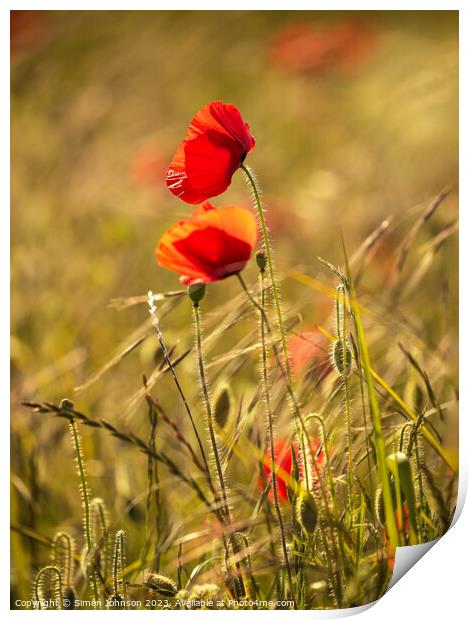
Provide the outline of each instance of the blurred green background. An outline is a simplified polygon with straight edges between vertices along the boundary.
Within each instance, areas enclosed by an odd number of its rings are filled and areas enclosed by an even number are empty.
[[[387,215],[395,217],[378,259],[368,266],[361,285],[370,299],[380,300],[394,252],[426,204],[445,186],[458,184],[458,12],[378,12],[366,13],[257,11],[159,12],[55,11],[13,15],[11,87],[12,107],[12,356],[13,470],[24,480],[34,454],[45,486],[32,524],[52,532],[63,519],[80,524],[70,504],[60,504],[61,490],[46,480],[63,465],[63,449],[69,454],[62,424],[35,419],[18,405],[24,399],[55,401],[68,395],[80,409],[139,428],[146,420],[144,406],[128,418],[128,399],[153,370],[156,342],[146,343],[86,390],[73,391],[110,360],[148,316],[145,304],[121,310],[109,306],[110,299],[181,288],[175,275],[157,266],[153,254],[159,236],[174,221],[189,214],[192,208],[171,195],[164,185],[165,170],[195,111],[214,98],[237,105],[256,139],[256,147],[247,160],[261,180],[280,269],[284,274],[291,266],[330,284],[331,278],[315,258],[319,255],[336,264],[342,260],[339,230],[343,231],[351,254]],[[424,281],[419,294],[406,300],[400,311],[413,311],[422,323],[421,338],[436,347],[444,335],[452,352],[448,364],[454,369],[457,309],[457,249],[454,240]],[[114,474],[120,496],[131,496],[135,483],[144,489],[145,477],[117,462],[118,474],[101,469],[102,446],[96,441],[89,472],[100,493],[113,497]],[[304,321],[323,321],[328,303],[320,294],[287,278],[283,292],[287,305],[303,300]],[[177,302],[163,325],[168,342],[191,341],[189,304]],[[321,48],[332,44],[327,34],[352,18],[354,24],[346,59]],[[209,287],[205,308],[210,312],[239,292],[239,284],[233,279]],[[454,190],[430,222],[427,240],[458,216]],[[216,204],[248,203],[243,175],[237,173],[227,194],[212,201]],[[303,42],[314,32],[321,31],[322,44],[312,45],[310,54],[321,56],[300,69],[294,60],[305,51]],[[192,362],[185,360],[181,370],[193,376]],[[256,271],[250,265],[245,276],[253,283]],[[447,310],[443,328],[439,316],[443,302]],[[74,472],[72,463],[64,469],[64,480]],[[18,519],[27,520],[23,508]],[[357,45],[364,51],[354,56]]]

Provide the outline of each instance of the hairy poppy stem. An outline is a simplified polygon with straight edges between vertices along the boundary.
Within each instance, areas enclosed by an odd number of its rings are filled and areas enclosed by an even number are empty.
[[[55,594],[57,595],[58,605],[59,610],[64,610],[63,599],[63,595],[62,591],[63,589],[62,576],[61,572],[58,567],[50,565],[40,569],[36,576],[34,584],[34,592],[38,605],[39,609],[41,609],[41,602],[43,601],[43,597],[41,593],[41,581],[44,576],[47,572],[54,573],[56,577]]]
[[[285,535],[283,520],[279,503],[277,481],[275,455],[275,446],[273,414],[270,393],[268,375],[267,349],[265,336],[266,318],[264,306],[265,306],[265,288],[264,284],[265,272],[261,268],[259,277],[260,281],[260,301],[258,305],[260,312],[261,359],[262,377],[264,388],[264,393],[267,417],[268,437],[271,462],[271,478],[273,494],[273,501],[277,518],[288,581],[295,608],[297,608],[297,604],[294,593],[294,588]]]
[[[77,470],[80,480],[80,485],[84,514],[84,531],[87,549],[86,554],[89,574],[88,576],[90,580],[92,588],[94,600],[99,600],[98,589],[94,566],[89,561],[90,554],[93,554],[93,546],[91,525],[90,500],[90,493],[85,470],[80,438],[75,420],[70,419],[69,423],[76,460]],[[64,408],[68,408],[69,401],[65,401]]]
[[[385,510],[385,518],[387,531],[390,539],[390,547],[395,550],[399,543],[399,537],[395,519],[393,502],[388,468],[386,461],[386,449],[382,427],[380,411],[376,394],[371,368],[371,364],[366,341],[358,303],[354,286],[351,276],[344,242],[342,237],[348,287],[349,301],[356,329],[358,340],[359,350],[363,363],[368,391],[369,405],[373,424],[374,436],[374,441],[376,449],[377,467],[383,495]]]
[[[308,456],[304,440],[308,436],[293,390],[293,378],[289,360],[284,321],[281,305],[279,289],[276,278],[273,262],[271,243],[259,192],[252,173],[248,167],[241,163],[241,168],[245,173],[253,192],[256,207],[258,214],[261,231],[263,238],[265,254],[271,284],[276,315],[280,336],[285,368],[287,385],[292,401],[296,421],[299,426],[299,436],[301,451],[304,467],[305,484],[307,489],[310,489],[309,481],[308,460]]]
[[[345,393],[345,413],[346,423],[347,445],[348,469],[347,474],[348,496],[348,506],[352,531],[353,531],[355,519],[354,510],[354,499],[355,491],[354,486],[353,443],[351,421],[350,396],[350,389],[348,379],[349,368],[347,362],[347,355],[348,349],[346,331],[347,331],[346,302],[346,293],[343,285],[338,285],[336,295],[336,327],[338,340],[341,344],[341,364],[342,372],[340,372]]]
[[[203,358],[200,312],[198,303],[194,303],[193,308],[198,365],[206,413],[206,417],[210,441],[214,460],[223,503],[222,512],[225,516],[229,525],[230,523],[230,516],[226,486],[219,451],[215,430],[213,412],[210,399]]]
[[[303,419],[293,387],[293,378],[288,353],[284,322],[280,299],[280,295],[274,269],[271,244],[260,196],[253,174],[248,167],[242,164],[241,168],[245,173],[253,193],[256,208],[258,213],[261,232],[263,237],[265,256],[272,288],[273,298],[283,354],[285,378],[297,428],[297,432],[304,469],[305,486],[308,491],[312,490],[309,480],[310,475],[309,466],[309,454],[306,445],[311,445],[310,438]],[[342,600],[342,588],[339,574],[334,574],[331,565],[331,556],[327,536],[321,527],[323,541],[335,593],[340,604]],[[311,454],[311,459],[318,478],[324,501],[325,512],[327,516],[326,520],[330,522],[330,513],[327,496],[315,457]],[[339,567],[339,555],[335,551],[335,559],[337,567]]]
[[[206,413],[206,418],[211,446],[221,493],[222,495],[222,505],[220,508],[221,524],[228,527],[230,531],[229,540],[236,557],[240,552],[235,535],[231,533],[232,525],[228,496],[215,429],[214,422],[214,417],[210,399],[208,384],[205,372],[202,343],[202,332],[199,305],[198,301],[193,301],[193,309],[199,374],[202,387]],[[240,595],[244,595],[244,589],[243,582],[239,560],[236,560],[236,570],[238,581],[238,591]],[[223,540],[225,544],[225,535],[223,532]],[[229,548],[225,545],[227,553]]]

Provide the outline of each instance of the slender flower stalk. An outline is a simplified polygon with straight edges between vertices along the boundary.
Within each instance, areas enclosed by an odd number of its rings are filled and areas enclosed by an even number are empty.
[[[215,470],[214,477],[218,478],[218,484],[221,495],[221,503],[219,507],[220,521],[223,530],[222,537],[225,549],[227,570],[231,573],[229,558],[232,551],[235,558],[235,587],[239,595],[245,596],[246,592],[245,580],[239,558],[241,551],[236,538],[236,533],[232,531],[232,521],[227,488],[215,427],[214,413],[210,399],[208,383],[205,370],[202,342],[202,329],[199,303],[205,294],[205,284],[196,284],[188,287],[188,293],[192,302],[194,321],[198,367],[205,409],[205,415]],[[216,493],[215,498],[218,506],[219,501]],[[249,552],[245,558],[250,562]],[[228,528],[228,536],[225,535]]]
[[[386,451],[380,413],[372,374],[370,369],[371,364],[369,355],[359,308],[353,283],[350,276],[348,261],[344,245],[344,251],[346,266],[346,272],[348,283],[349,301],[357,333],[360,354],[363,361],[368,392],[369,403],[372,416],[374,435],[374,441],[376,449],[377,467],[383,495],[386,527],[389,535],[391,548],[395,550],[399,543],[399,537],[395,517],[390,483],[388,470],[386,462]]]
[[[113,594],[122,597],[123,603],[125,604],[127,594],[126,589],[125,573],[126,563],[126,549],[127,541],[126,532],[123,530],[119,530],[116,534],[113,561],[113,587],[114,591]]]
[[[40,569],[36,576],[34,584],[34,591],[36,599],[39,609],[41,609],[41,603],[44,598],[41,588],[42,581],[46,573],[49,572],[54,574],[56,578],[54,591],[57,597],[58,604],[58,608],[62,610],[64,609],[63,602],[63,597],[62,588],[63,590],[62,576],[61,572],[58,567],[49,565],[44,567]]]
[[[325,528],[320,527],[321,538],[323,543],[330,577],[336,597],[339,602],[342,600],[342,589],[341,580],[344,574],[339,574],[341,567],[340,557],[335,540],[333,528],[333,519],[338,520],[337,516],[337,510],[334,509],[331,511],[327,494],[321,471],[318,464],[316,456],[312,451],[309,451],[307,456],[308,460],[308,471],[305,462],[304,473],[310,471],[311,475],[315,477],[319,485],[319,494],[314,487],[311,490],[314,495],[318,494],[323,503],[325,516],[324,521],[327,525],[330,531],[331,541],[333,545],[334,560],[337,568],[337,573],[334,569],[332,562],[332,555],[328,535]],[[270,335],[271,333],[268,318],[263,305],[259,304],[250,292],[241,274],[237,274],[238,279],[249,300],[258,309]],[[280,355],[274,342],[272,347],[282,373],[286,380],[288,393],[292,403],[295,408],[296,415],[300,416],[299,408],[293,388],[286,376],[285,370],[281,362]],[[306,449],[305,440],[311,445],[311,441],[305,425],[303,422],[301,430],[297,431],[300,446]],[[259,268],[265,272],[265,255],[259,252],[256,258]],[[265,291],[265,283],[261,290]],[[344,554],[341,551],[343,559]]]
[[[193,311],[196,341],[199,375],[201,383],[206,415],[206,419],[213,458],[215,465],[215,471],[218,481],[219,488],[222,498],[221,512],[224,514],[227,524],[231,523],[227,491],[215,428],[213,410],[211,405],[203,358],[200,311],[198,302],[193,302]]]
[[[296,609],[297,605],[294,596],[294,589],[291,569],[289,560],[282,514],[280,508],[278,494],[275,453],[275,447],[274,424],[269,382],[266,339],[265,304],[265,268],[261,265],[259,270],[260,290],[260,299],[259,303],[260,313],[261,364],[261,371],[264,390],[265,407],[267,416],[268,439],[270,452],[271,466],[271,481],[273,496],[273,500],[281,541],[285,565],[290,590],[290,594],[293,598]]]
[[[287,385],[290,396],[292,400],[292,406],[298,430],[302,458],[304,465],[305,486],[307,490],[310,490],[308,466],[309,460],[305,440],[308,436],[297,402],[292,386],[293,382],[293,378],[289,358],[283,314],[280,299],[280,294],[273,263],[272,249],[259,190],[251,170],[242,163],[241,168],[244,172],[246,176],[253,193],[254,200],[258,215],[260,228],[263,239],[265,255],[272,291],[273,299],[283,354]]]
[[[348,375],[350,369],[351,357],[351,353],[347,343],[346,293],[344,285],[338,285],[336,295],[336,326],[338,339],[335,344],[339,343],[338,352],[340,358],[337,362],[336,367],[341,376],[342,381],[345,393],[345,399],[344,404],[347,441],[347,456],[348,460],[347,473],[348,501],[348,506],[352,531],[354,524],[354,502],[353,447],[353,442],[351,424],[350,393]]]
[[[80,480],[80,485],[84,514],[84,531],[86,546],[87,566],[89,574],[88,576],[91,584],[94,600],[98,601],[99,597],[97,582],[92,558],[90,562],[90,556],[93,552],[93,545],[91,521],[90,500],[90,493],[87,480],[80,439],[75,419],[69,419],[69,423],[75,455],[77,470]],[[65,398],[61,404],[61,408],[66,409],[73,409],[73,403]]]
[[[73,540],[66,532],[59,532],[54,536],[52,558],[54,565],[61,567],[63,578],[64,586],[70,586],[72,579],[72,575],[73,559],[72,555],[73,549]]]

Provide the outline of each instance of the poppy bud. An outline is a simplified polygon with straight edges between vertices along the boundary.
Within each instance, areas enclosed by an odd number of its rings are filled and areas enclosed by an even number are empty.
[[[204,298],[205,292],[205,284],[201,283],[196,283],[188,286],[188,295],[192,302],[193,302],[194,306],[198,306],[200,301]]]
[[[265,253],[262,251],[260,251],[256,253],[256,262],[258,266],[261,273],[265,272],[266,265],[267,263]]]
[[[338,339],[333,343],[331,355],[333,364],[335,368],[340,375],[344,375],[344,359],[343,344],[342,340]],[[351,369],[352,363],[352,354],[350,348],[346,342],[345,359],[345,371],[347,375],[349,374]]]
[[[214,411],[215,419],[219,427],[223,429],[227,422],[230,413],[232,400],[232,395],[228,385],[224,385],[218,394],[215,403]]]
[[[312,495],[307,491],[300,494],[296,501],[296,516],[301,528],[306,535],[312,535],[314,532],[316,527],[318,514],[315,501]]]
[[[152,590],[153,594],[162,596],[173,597],[177,594],[178,589],[176,583],[170,578],[163,575],[158,574],[154,573],[147,573],[145,577],[145,586],[151,590]]]

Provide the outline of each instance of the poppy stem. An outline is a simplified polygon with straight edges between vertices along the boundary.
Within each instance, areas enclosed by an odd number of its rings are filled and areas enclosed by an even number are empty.
[[[202,331],[199,304],[199,301],[193,301],[193,310],[196,340],[196,344],[199,372],[206,412],[206,419],[213,456],[221,494],[222,494],[222,505],[219,509],[221,518],[221,523],[222,527],[227,526],[229,530],[229,540],[233,552],[236,557],[241,553],[236,539],[236,535],[232,532],[232,524],[226,484],[215,430],[213,410],[210,401],[208,384],[205,372],[202,342]],[[245,593],[245,588],[239,559],[236,562],[236,571],[238,594],[244,597]],[[228,561],[229,548],[225,546]],[[225,535],[223,532],[223,539],[225,542]]]
[[[243,164],[241,166],[246,175],[254,195],[256,207],[258,214],[261,231],[263,238],[265,254],[272,288],[274,303],[280,335],[282,347],[284,355],[284,362],[288,380],[292,383],[292,374],[289,359],[285,331],[284,320],[280,300],[280,295],[273,264],[272,249],[267,226],[259,192],[251,170]]]
[[[216,434],[215,432],[213,411],[211,406],[208,385],[206,377],[203,356],[200,312],[198,303],[193,303],[193,310],[196,340],[199,375],[201,383],[206,413],[206,418],[214,461],[223,503],[221,511],[230,525],[230,515],[226,487]]]
[[[288,581],[291,595],[295,608],[297,608],[297,604],[294,593],[294,587],[286,542],[283,520],[279,503],[277,483],[276,465],[275,458],[275,447],[274,426],[272,406],[270,395],[268,372],[267,350],[265,336],[266,320],[265,307],[265,288],[264,283],[265,273],[262,268],[260,271],[260,301],[258,305],[253,297],[253,302],[259,307],[260,313],[261,358],[262,376],[267,417],[268,436],[271,464],[271,479],[273,494],[273,501],[277,518]],[[243,285],[244,281],[240,278]]]
[[[355,488],[354,479],[353,444],[351,420],[350,395],[350,388],[348,378],[349,369],[347,359],[348,346],[347,341],[347,314],[346,293],[343,285],[338,285],[336,295],[336,325],[338,342],[341,342],[341,362],[342,370],[341,374],[345,395],[345,415],[347,442],[347,469],[348,505],[351,527],[351,531],[354,531],[355,516],[354,511]]]
[[[70,419],[69,424],[72,440],[73,447],[75,454],[77,472],[80,480],[80,486],[84,516],[84,532],[86,544],[86,560],[87,576],[91,584],[93,598],[96,602],[99,598],[94,562],[92,558],[94,550],[91,523],[90,498],[90,490],[88,484],[84,462],[80,437],[75,420]]]
[[[292,400],[295,419],[298,427],[298,436],[300,441],[301,453],[304,465],[305,486],[310,491],[308,464],[308,455],[305,444],[304,439],[308,434],[298,406],[296,397],[292,386],[293,382],[293,378],[289,360],[284,321],[281,305],[279,288],[277,282],[273,262],[271,243],[259,192],[253,175],[250,169],[242,163],[241,168],[245,173],[253,193],[263,240],[266,260],[271,284],[278,327],[280,335],[286,377],[287,387]]]
[[[271,243],[259,192],[253,174],[247,166],[241,164],[241,168],[244,172],[252,190],[256,208],[258,213],[260,227],[263,238],[265,254],[272,290],[278,328],[279,329],[284,362],[284,366],[287,389],[290,399],[297,428],[297,432],[304,472],[305,486],[308,491],[313,490],[309,482],[310,473],[309,468],[310,454],[307,450],[305,439],[308,445],[312,444],[301,413],[293,386],[293,378],[288,353],[284,322],[280,300],[280,295],[274,269]],[[330,569],[331,581],[340,605],[342,600],[342,588],[339,574],[335,574],[331,567],[331,558],[327,536],[321,528],[324,547]],[[324,500],[324,505],[327,517],[326,521],[330,522],[330,512],[326,492],[314,455],[311,459],[317,475]],[[336,566],[339,567],[339,558],[336,550]]]

